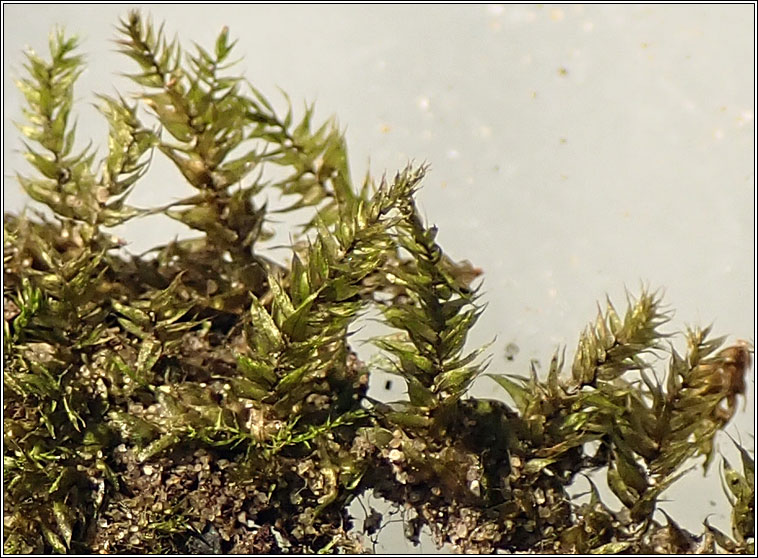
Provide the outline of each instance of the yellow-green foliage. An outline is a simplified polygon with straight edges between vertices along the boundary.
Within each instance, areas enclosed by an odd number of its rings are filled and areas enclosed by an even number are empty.
[[[26,75],[17,82],[27,101],[20,127],[34,173],[17,177],[31,198],[48,206],[53,215],[6,215],[4,225],[4,549],[10,553],[225,553],[362,551],[382,525],[382,515],[372,508],[360,531],[348,511],[349,503],[369,491],[405,508],[406,535],[414,542],[425,525],[436,542],[462,551],[639,552],[754,552],[753,458],[741,447],[741,472],[723,460],[724,485],[733,511],[730,537],[705,523],[702,535],[689,534],[666,515],[663,525],[654,516],[658,499],[698,454],[712,460],[714,438],[733,416],[751,358],[746,343],[719,349],[723,339],[709,339],[709,330],[688,330],[685,356],[666,343],[661,328],[668,319],[656,294],[643,290],[621,318],[610,302],[581,336],[571,371],[564,374],[562,354],[555,353],[546,379],[489,374],[512,402],[471,398],[466,391],[487,366],[482,348],[466,352],[466,338],[483,309],[471,284],[479,269],[449,260],[420,216],[413,199],[427,169],[407,167],[392,179],[355,187],[349,175],[345,141],[332,120],[314,129],[312,107],[296,122],[291,109],[282,117],[256,88],[230,70],[233,44],[224,28],[210,51],[198,46],[189,54],[134,11],[120,23],[118,47],[139,66],[131,78],[141,89],[136,96],[97,97],[109,127],[106,156],[99,163],[90,149],[77,153],[71,115],[74,83],[84,67],[74,39],[52,33],[49,60],[29,52]],[[148,256],[125,256],[108,228],[153,213],[179,220],[199,235],[155,247]],[[257,243],[269,237],[267,205],[255,203],[257,193],[277,191],[295,201],[284,210],[311,209],[311,218],[295,233],[290,261],[278,262],[266,256]],[[165,207],[142,209],[126,203],[133,188],[143,187],[152,157],[166,156],[188,182],[188,196]],[[359,315],[373,305],[396,333],[374,340],[382,358],[370,366],[360,362],[348,341]],[[602,502],[593,483],[589,503],[578,503],[566,490],[577,475],[600,469],[624,508],[615,511]],[[408,386],[406,400],[387,404],[367,397],[368,378],[376,367],[400,376]],[[669,355],[660,381],[647,355]],[[280,180],[265,182],[273,165]]]

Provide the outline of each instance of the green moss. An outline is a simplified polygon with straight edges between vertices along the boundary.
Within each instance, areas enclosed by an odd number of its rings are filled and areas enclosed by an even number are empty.
[[[51,35],[49,60],[29,52],[26,76],[17,82],[26,99],[26,155],[35,173],[17,176],[30,197],[52,209],[53,218],[40,214],[6,215],[4,225],[4,549],[10,553],[185,553],[362,552],[366,541],[355,527],[347,505],[369,491],[407,509],[406,536],[417,543],[421,527],[429,527],[435,541],[463,551],[648,552],[753,551],[753,460],[743,448],[741,472],[724,460],[723,474],[734,526],[730,537],[707,525],[700,537],[653,518],[657,500],[695,456],[713,457],[713,439],[732,417],[750,362],[750,348],[709,338],[709,330],[688,330],[685,357],[664,343],[667,317],[656,294],[643,291],[621,318],[610,303],[582,335],[570,373],[563,373],[563,358],[556,352],[547,379],[490,375],[514,404],[468,397],[467,389],[485,370],[484,348],[465,352],[466,338],[483,310],[471,282],[480,272],[469,263],[449,260],[418,213],[413,199],[427,169],[406,167],[392,179],[354,185],[349,174],[345,139],[332,121],[314,128],[312,106],[297,123],[291,110],[280,116],[260,92],[229,69],[232,44],[225,28],[211,49],[186,52],[134,11],[119,26],[119,49],[136,63],[137,104],[100,95],[100,108],[109,125],[106,158],[97,164],[91,151],[74,153],[75,128],[70,121],[74,85],[83,68],[76,41],[57,31]],[[196,237],[158,246],[145,256],[124,255],[108,228],[150,214],[163,214],[198,232]],[[311,209],[310,221],[293,234],[292,258],[282,263],[266,257],[257,244],[268,237],[266,204],[256,204],[255,195],[275,190],[295,200],[286,210]],[[131,189],[142,186],[152,157],[166,156],[188,181],[188,197],[164,207],[143,209],[128,205]],[[368,307],[377,307],[395,334],[374,341],[383,358],[369,366],[360,361],[349,345],[349,331]],[[593,484],[590,503],[577,503],[566,490],[574,477],[604,468],[609,486],[624,507],[614,511],[601,502]],[[366,396],[369,375],[378,368],[400,376],[407,385],[409,400],[385,404]],[[649,352],[670,357],[662,382],[651,372]],[[366,537],[375,535],[383,520],[373,508],[364,525]],[[279,166],[279,182],[263,182],[263,170]],[[154,129],[144,123],[143,111],[153,116]]]

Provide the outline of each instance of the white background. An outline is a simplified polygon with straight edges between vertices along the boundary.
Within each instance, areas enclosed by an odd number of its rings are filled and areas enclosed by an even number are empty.
[[[246,57],[238,68],[279,107],[283,107],[277,86],[288,92],[296,109],[315,100],[319,121],[335,113],[346,130],[355,181],[370,168],[373,175],[391,174],[411,160],[432,164],[419,199],[428,220],[439,226],[439,243],[455,259],[468,259],[484,270],[483,300],[489,304],[471,339],[472,347],[493,339],[491,372],[526,373],[531,358],[546,364],[556,346],[568,344],[568,362],[580,331],[596,314],[596,303],[609,295],[621,312],[625,306],[625,288],[636,294],[642,284],[665,289],[665,300],[676,312],[669,331],[714,322],[714,333],[755,341],[754,5],[484,6],[366,6],[146,5],[141,8],[189,47],[193,40],[210,47],[224,24],[239,41],[235,52]],[[129,85],[116,73],[136,71],[136,65],[114,51],[115,26],[129,5],[7,5],[3,6],[4,85],[3,194],[6,210],[18,211],[25,202],[14,172],[29,169],[19,153],[21,142],[12,121],[19,121],[21,97],[8,76],[20,76],[25,46],[46,55],[48,31],[57,23],[82,37],[88,65],[76,88],[80,144],[104,145],[108,127],[92,106],[95,92],[110,94]],[[707,513],[712,523],[729,532],[728,509],[716,474],[718,462],[705,482],[699,469],[666,493],[664,509],[696,533]],[[189,194],[177,171],[160,161],[130,199],[137,206],[155,205]],[[180,225],[153,217],[118,230],[136,253],[183,233]],[[728,430],[749,445],[754,443],[754,380],[750,372],[748,402]],[[498,387],[484,378],[472,388],[476,396],[496,396]],[[725,436],[717,444],[736,466],[740,462]],[[521,349],[513,362],[505,361],[502,348],[513,342]],[[376,550],[412,551],[399,539]],[[681,335],[673,340],[683,350]]]

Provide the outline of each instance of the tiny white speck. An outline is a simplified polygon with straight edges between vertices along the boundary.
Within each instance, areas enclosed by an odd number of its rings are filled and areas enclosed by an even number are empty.
[[[738,116],[736,124],[739,127],[741,127],[753,120],[754,116],[753,112],[749,110],[745,110]]]
[[[426,111],[429,109],[430,105],[430,100],[427,96],[423,96],[418,99],[418,105],[421,110]]]
[[[388,455],[390,461],[399,461],[403,459],[403,454],[400,450],[396,449],[391,449]]]

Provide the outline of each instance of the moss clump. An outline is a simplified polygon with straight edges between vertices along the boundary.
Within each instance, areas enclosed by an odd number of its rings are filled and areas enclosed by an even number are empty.
[[[415,542],[426,525],[436,541],[462,551],[633,552],[753,552],[753,459],[743,450],[740,472],[724,461],[725,485],[734,511],[731,537],[706,524],[700,537],[686,532],[667,516],[665,525],[653,518],[659,496],[683,474],[690,457],[713,458],[713,438],[731,419],[750,364],[750,349],[743,343],[724,348],[704,330],[687,330],[688,350],[684,357],[662,342],[667,317],[656,294],[644,290],[621,318],[610,303],[581,337],[570,374],[563,374],[563,357],[555,354],[547,378],[492,375],[513,403],[467,397],[468,386],[487,368],[481,349],[465,352],[466,336],[483,310],[471,282],[480,272],[467,262],[455,263],[444,254],[413,202],[426,168],[406,168],[390,180],[352,185],[344,138],[331,121],[313,130],[311,107],[297,123],[291,111],[280,117],[262,94],[228,69],[232,46],[225,28],[210,52],[200,47],[188,55],[134,11],[121,24],[119,46],[140,68],[131,78],[142,87],[137,104],[100,95],[100,108],[110,127],[106,158],[97,164],[93,151],[74,152],[75,132],[70,120],[74,84],[83,66],[75,41],[58,32],[51,35],[49,60],[28,53],[27,76],[17,82],[26,98],[26,155],[37,174],[18,178],[30,197],[48,206],[53,215],[4,216],[4,549],[10,553],[188,553],[359,552],[383,522],[373,509],[359,534],[347,507],[367,490],[405,508],[406,536]],[[108,228],[156,212],[177,220],[198,232],[198,237],[161,244],[142,257],[125,254]],[[268,258],[258,244],[267,238],[267,206],[256,202],[258,193],[274,190],[295,201],[285,210],[311,209],[312,217],[293,237],[292,257],[285,263]],[[130,191],[142,183],[153,155],[170,159],[195,192],[168,207],[141,209],[127,204]],[[383,359],[368,366],[349,347],[349,332],[362,312],[373,305],[398,333],[375,340]],[[605,469],[608,485],[624,506],[616,511],[603,504],[593,484],[590,501],[581,504],[566,491],[576,475]],[[369,374],[379,368],[401,376],[408,388],[408,400],[387,404],[366,396]],[[652,372],[649,353],[670,355],[662,382]]]

